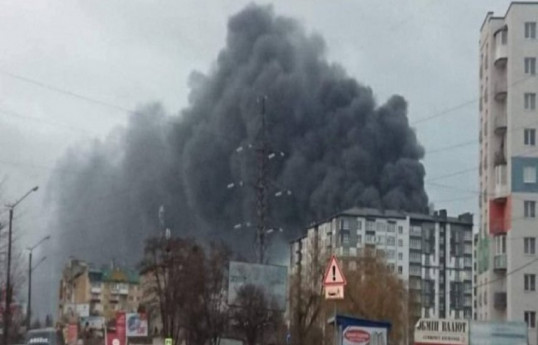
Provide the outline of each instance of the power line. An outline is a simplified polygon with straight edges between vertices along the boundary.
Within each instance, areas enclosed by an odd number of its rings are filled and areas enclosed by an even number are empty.
[[[118,111],[130,113],[134,113],[134,110],[115,104],[91,97],[75,92],[71,91],[46,83],[40,81],[16,74],[0,69],[0,73],[14,79],[22,81],[45,89],[62,94],[69,96],[92,103],[107,107]]]

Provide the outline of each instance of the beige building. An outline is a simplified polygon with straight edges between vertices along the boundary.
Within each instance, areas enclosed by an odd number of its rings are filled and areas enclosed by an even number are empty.
[[[307,228],[303,236],[291,242],[290,269],[292,274],[299,273],[303,276],[308,274],[314,260],[333,254],[340,258],[356,257],[367,248],[383,253],[389,268],[405,282],[414,299],[416,318],[435,318],[470,319],[472,314],[472,240],[473,216],[468,213],[453,217],[448,216],[445,209],[430,215],[366,208],[353,208],[341,212],[326,220],[315,224]]]
[[[536,241],[538,224],[536,205],[538,201],[538,149],[537,144],[538,112],[537,103],[538,79],[537,74],[538,40],[537,24],[538,18],[538,2],[512,2],[504,16],[495,16],[491,11],[487,14],[480,31],[479,71],[480,151],[479,178],[481,194],[479,202],[480,210],[480,231],[477,241],[477,268],[473,292],[473,317],[478,320],[505,321],[526,321],[528,325],[530,344],[537,345],[536,320],[538,301],[536,287],[536,276],[538,272],[538,265],[531,264],[537,257]]]
[[[96,268],[83,261],[73,259],[68,262],[63,271],[60,283],[59,296],[58,319],[66,321],[75,318],[94,317],[99,316],[104,317],[107,321],[113,319],[117,311],[137,312],[141,297],[140,278],[137,271],[114,266],[101,268]]]

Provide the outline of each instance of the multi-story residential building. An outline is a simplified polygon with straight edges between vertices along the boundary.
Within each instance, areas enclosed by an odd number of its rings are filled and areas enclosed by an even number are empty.
[[[291,273],[306,272],[314,257],[319,257],[323,254],[333,254],[340,258],[358,256],[366,248],[382,251],[388,266],[405,282],[413,296],[418,296],[417,304],[414,309],[419,313],[415,317],[460,318],[472,318],[472,276],[473,216],[469,213],[463,214],[456,218],[448,217],[445,209],[430,215],[364,208],[354,208],[338,214],[325,221],[313,225],[308,228],[305,235],[291,242]],[[314,246],[319,252],[311,255]]]
[[[114,319],[116,311],[137,312],[141,297],[140,280],[138,273],[134,270],[125,269],[114,266],[100,268],[96,268],[83,261],[71,259],[64,268],[60,283],[58,317],[59,321],[71,318],[94,316],[101,316],[108,320]]]
[[[512,2],[503,17],[494,16],[492,12],[487,13],[480,32],[479,86],[480,90],[479,108],[480,112],[480,163],[479,170],[481,195],[479,200],[480,212],[480,231],[478,261],[476,319],[481,320],[504,321],[526,321],[529,327],[530,344],[536,345],[536,314],[538,310],[538,296],[536,290],[536,277],[538,266],[530,264],[536,257],[538,182],[537,177],[538,161],[537,132],[538,122],[537,96],[538,88],[537,65],[538,53],[537,27],[538,15],[538,2]]]

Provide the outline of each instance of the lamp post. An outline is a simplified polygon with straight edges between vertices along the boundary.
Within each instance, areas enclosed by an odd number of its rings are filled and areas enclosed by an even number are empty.
[[[29,195],[33,192],[38,191],[38,185],[30,190],[14,203],[6,206],[9,208],[9,216],[8,239],[7,268],[6,277],[5,299],[4,312],[4,326],[3,335],[4,345],[8,345],[9,334],[10,318],[11,295],[12,291],[11,284],[11,259],[12,237],[12,231],[13,215],[15,207],[19,204]]]
[[[26,329],[28,330],[30,329],[31,321],[31,300],[32,294],[31,296],[32,282],[32,273],[35,268],[47,258],[44,257],[37,263],[35,267],[32,267],[32,258],[33,250],[45,241],[50,239],[50,235],[47,235],[39,241],[33,246],[27,248],[29,252],[28,277],[28,295],[27,308]]]

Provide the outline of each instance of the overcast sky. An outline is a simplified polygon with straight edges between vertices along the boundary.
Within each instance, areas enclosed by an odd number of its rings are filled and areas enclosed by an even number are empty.
[[[0,2],[0,174],[5,178],[0,201],[13,202],[36,184],[41,189],[17,209],[15,233],[19,246],[26,247],[47,234],[46,189],[48,178],[57,160],[68,148],[95,138],[104,138],[110,130],[125,123],[127,112],[121,109],[133,109],[146,102],[161,101],[171,114],[186,106],[188,77],[192,70],[208,71],[224,43],[227,18],[251,2],[236,0],[143,1],[135,0],[101,1],[29,1],[9,0]],[[329,59],[343,65],[349,74],[372,89],[381,103],[394,93],[403,95],[409,101],[409,116],[427,153],[424,162],[429,179],[468,169],[466,173],[429,182],[426,190],[437,208],[446,208],[451,215],[466,212],[478,213],[478,71],[478,31],[488,10],[503,16],[510,2],[501,0],[449,1],[284,0],[274,2],[275,12],[299,19],[309,31],[314,31],[325,37]],[[38,305],[51,307],[56,301],[42,301],[36,296]],[[40,255],[51,256],[44,244]],[[436,149],[465,144],[442,152]],[[102,101],[102,105],[73,94]]]

